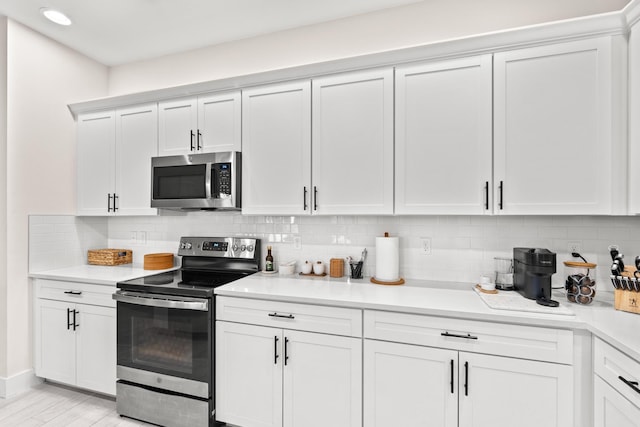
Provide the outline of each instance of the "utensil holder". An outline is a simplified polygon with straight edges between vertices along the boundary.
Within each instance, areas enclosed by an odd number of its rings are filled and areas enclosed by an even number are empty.
[[[363,278],[362,274],[363,266],[363,261],[358,261],[360,262],[350,262],[351,278],[354,279],[361,279]]]

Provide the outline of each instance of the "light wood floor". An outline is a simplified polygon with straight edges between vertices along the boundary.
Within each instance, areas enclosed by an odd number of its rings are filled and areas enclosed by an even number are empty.
[[[121,417],[116,412],[115,399],[70,388],[50,383],[44,383],[23,394],[9,399],[0,399],[0,427],[30,427],[34,426],[61,427],[73,426],[78,427],[90,426],[103,427],[114,427],[153,426],[149,424]]]

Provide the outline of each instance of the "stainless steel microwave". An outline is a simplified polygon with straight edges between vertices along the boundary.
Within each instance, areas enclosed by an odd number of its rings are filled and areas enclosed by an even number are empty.
[[[220,152],[216,153],[188,154],[176,156],[156,157],[152,158],[152,187],[151,206],[158,208],[181,209],[217,209],[236,210],[241,208],[241,152]]]

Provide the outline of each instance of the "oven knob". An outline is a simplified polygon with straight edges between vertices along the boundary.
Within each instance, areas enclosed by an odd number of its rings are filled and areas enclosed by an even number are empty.
[[[232,249],[234,252],[238,251],[239,248],[237,244],[234,244],[232,248]]]
[[[242,245],[241,247],[241,251],[245,251],[246,249],[246,245]]]
[[[192,249],[192,244],[188,242],[184,242],[186,243],[183,243],[183,249],[187,249],[188,250]]]
[[[253,245],[249,245],[246,247],[247,251],[252,252],[253,252],[254,248],[254,246]]]

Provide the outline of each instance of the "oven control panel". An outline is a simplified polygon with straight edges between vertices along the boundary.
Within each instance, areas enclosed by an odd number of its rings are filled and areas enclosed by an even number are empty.
[[[178,255],[183,256],[197,256],[210,257],[233,258],[254,259],[256,252],[256,248],[259,243],[259,239],[245,238],[221,237],[182,237],[179,246]]]

